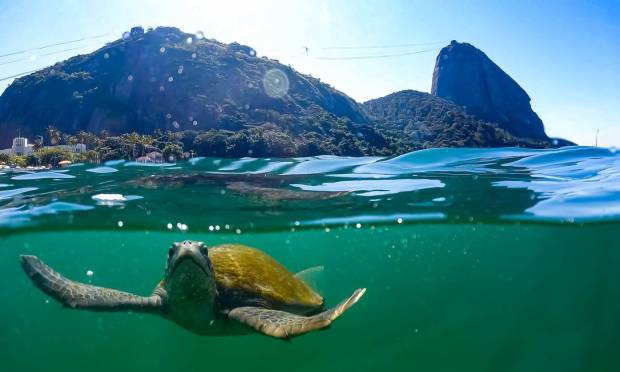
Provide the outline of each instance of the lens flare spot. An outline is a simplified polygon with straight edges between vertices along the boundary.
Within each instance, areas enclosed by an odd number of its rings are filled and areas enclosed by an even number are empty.
[[[264,90],[266,94],[270,97],[275,98],[280,98],[284,97],[287,93],[290,87],[289,80],[287,76],[282,70],[276,69],[272,69],[267,71],[263,77],[262,81]]]

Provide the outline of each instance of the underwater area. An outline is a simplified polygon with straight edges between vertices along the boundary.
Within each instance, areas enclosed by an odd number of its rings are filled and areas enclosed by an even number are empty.
[[[240,159],[195,158],[183,163],[148,164],[120,161],[103,164],[77,164],[59,170],[35,171],[0,170],[0,271],[4,276],[0,297],[0,358],[3,371],[245,371],[346,371],[407,370],[438,371],[620,371],[620,152],[591,146],[541,150],[512,148],[484,149],[435,149],[418,151],[392,158],[325,156],[289,159],[244,158]],[[238,243],[262,249],[294,273],[317,265],[325,268],[314,284],[331,307],[360,287],[368,288],[362,299],[327,329],[284,341],[255,334],[213,337],[196,335],[156,315],[128,312],[95,312],[66,309],[36,288],[20,268],[19,254],[35,254],[69,279],[148,296],[163,275],[169,244],[187,239],[204,241],[208,245]]]

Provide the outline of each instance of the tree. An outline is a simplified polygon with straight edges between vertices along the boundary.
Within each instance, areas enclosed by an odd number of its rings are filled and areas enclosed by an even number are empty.
[[[183,149],[180,145],[171,143],[171,144],[166,145],[164,149],[163,150],[163,155],[164,159],[173,162],[177,160],[178,159],[182,159],[183,157]]]
[[[222,157],[226,155],[227,149],[227,139],[232,132],[217,130],[208,130],[210,131],[198,135],[194,140],[193,147],[200,156],[205,156]]]
[[[43,137],[40,135],[36,135],[33,144],[33,150],[36,151],[41,150],[39,149],[43,148]]]
[[[62,136],[61,132],[54,126],[52,125],[48,125],[47,129],[46,127],[46,132],[48,136],[49,141],[51,145],[56,145],[60,143]]]

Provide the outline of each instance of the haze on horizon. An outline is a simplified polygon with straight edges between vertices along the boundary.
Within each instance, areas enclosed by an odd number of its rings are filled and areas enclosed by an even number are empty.
[[[435,59],[439,49],[454,39],[471,43],[483,51],[526,90],[532,99],[532,106],[543,121],[548,135],[570,139],[581,145],[594,145],[597,128],[599,146],[620,146],[620,45],[616,42],[620,31],[620,2],[611,0],[583,3],[575,1],[550,1],[543,4],[534,1],[480,2],[385,1],[363,4],[353,1],[265,1],[260,3],[235,1],[128,1],[112,0],[102,4],[64,0],[60,5],[38,0],[15,2],[0,0],[0,22],[4,36],[0,40],[0,79],[44,67],[78,54],[88,53],[119,37],[133,26],[175,26],[187,32],[203,31],[206,37],[225,42],[235,41],[252,46],[258,53],[291,65],[297,70],[320,78],[360,102],[405,89],[429,92]],[[83,38],[83,40],[41,49],[34,48]],[[1,93],[13,79],[0,80]]]

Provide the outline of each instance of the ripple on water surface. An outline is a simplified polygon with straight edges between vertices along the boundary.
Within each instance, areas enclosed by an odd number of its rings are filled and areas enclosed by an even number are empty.
[[[75,215],[72,221],[74,228],[117,228],[120,220],[124,229],[166,230],[178,221],[192,231],[250,231],[254,229],[289,229],[292,221],[300,221],[300,226],[315,226],[326,223],[397,223],[399,215],[404,223],[428,220],[467,223],[524,221],[560,223],[610,221],[620,220],[620,153],[611,149],[583,147],[537,150],[508,148],[492,149],[435,149],[419,151],[391,158],[322,156],[286,159],[258,158],[225,159],[197,158],[187,162],[154,164],[119,161],[110,161],[101,166],[83,166],[62,170],[23,173],[10,170],[0,177],[0,210],[3,214],[3,227],[9,220],[11,227],[30,226],[46,227],[48,223]],[[219,230],[209,227],[226,225],[231,228]],[[58,208],[66,203],[76,208]],[[107,176],[93,178],[93,173]],[[48,213],[50,204],[54,213]]]
[[[42,172],[36,172],[23,174],[10,178],[13,180],[33,180],[54,179],[72,179],[76,177],[59,171],[44,171]]]

